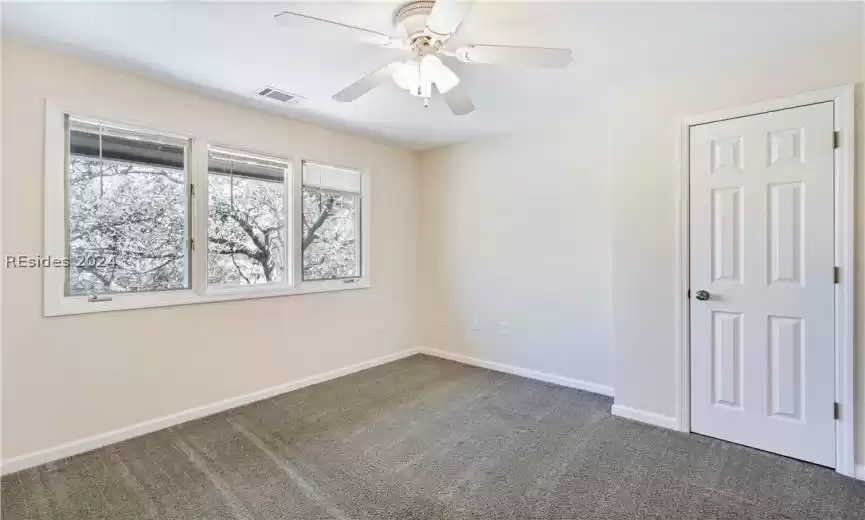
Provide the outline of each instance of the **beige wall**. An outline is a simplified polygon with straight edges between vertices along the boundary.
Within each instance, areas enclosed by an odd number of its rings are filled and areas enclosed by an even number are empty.
[[[423,300],[425,345],[480,359],[549,373],[597,385],[612,386],[613,371],[611,287],[608,114],[600,114],[590,119],[578,118],[570,123],[428,152],[423,155],[423,257],[426,286]]]
[[[865,236],[865,194],[862,84],[865,75],[862,34],[849,34],[830,41],[814,43],[781,54],[699,71],[611,95],[611,106],[592,117],[574,115],[569,124],[427,152],[423,156],[423,270],[425,283],[423,343],[432,347],[612,386],[619,405],[672,418],[676,415],[676,316],[675,311],[678,160],[679,127],[682,117],[842,85],[858,83],[857,230],[857,430],[858,462],[865,461]],[[497,335],[496,326],[501,318],[510,321],[510,338]],[[550,248],[550,254],[540,256],[525,244],[535,244],[537,238]],[[556,224],[539,230],[532,224],[548,216]],[[482,331],[472,330],[480,317]]]
[[[372,187],[372,289],[54,318],[42,318],[42,273],[37,270],[5,270],[3,293],[3,357],[2,361],[3,455],[5,460],[90,436],[364,361],[414,346],[417,240],[418,160],[414,153],[268,115],[78,61],[4,41],[2,52],[3,96],[3,254],[40,254],[43,248],[43,107],[45,98],[89,107],[125,120],[279,154],[303,154],[339,164],[370,167]]]
[[[865,77],[862,65],[862,38],[860,34],[789,50],[782,54],[687,75],[650,87],[621,93],[617,97],[613,121],[612,188],[613,311],[616,349],[615,387],[617,404],[666,416],[676,416],[676,318],[675,314],[677,207],[679,121],[686,116],[836,86],[861,82]],[[859,430],[861,436],[865,423],[865,396],[862,385],[862,375],[865,371],[861,325],[865,320],[863,266],[861,254],[856,270],[860,282],[857,297],[860,326],[857,351]],[[861,218],[862,194],[865,187],[860,160],[856,183],[860,216],[856,233],[860,251],[865,240],[865,227]],[[860,460],[865,451],[865,444],[860,436]],[[863,151],[860,133],[858,154],[861,160]]]

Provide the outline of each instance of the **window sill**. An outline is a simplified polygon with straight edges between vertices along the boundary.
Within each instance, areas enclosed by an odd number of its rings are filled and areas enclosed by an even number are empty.
[[[229,301],[279,297],[370,288],[369,279],[359,279],[352,282],[338,280],[303,283],[296,287],[217,288],[208,290],[204,295],[190,290],[184,290],[144,293],[111,295],[112,301],[89,302],[87,296],[54,298],[45,299],[44,317],[87,314],[118,311]]]

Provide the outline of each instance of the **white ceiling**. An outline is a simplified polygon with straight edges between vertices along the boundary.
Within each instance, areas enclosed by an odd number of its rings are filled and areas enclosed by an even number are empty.
[[[456,37],[460,42],[572,48],[574,60],[566,70],[524,70],[448,62],[467,85],[478,110],[467,116],[453,117],[440,99],[434,98],[427,109],[415,98],[390,83],[347,105],[331,100],[331,95],[375,68],[394,59],[394,51],[346,41],[316,41],[300,29],[290,30],[276,24],[272,15],[286,9],[393,34],[392,14],[402,2],[383,1],[372,3],[297,2],[293,3],[5,3],[2,18],[4,34],[56,47],[277,112],[294,118],[361,133],[418,149],[457,142],[534,125],[566,113],[570,117],[600,105],[617,89],[704,67],[710,67],[806,42],[861,29],[862,3],[698,3],[634,4],[477,2]],[[253,97],[255,90],[269,84],[307,98],[298,104],[287,107]]]

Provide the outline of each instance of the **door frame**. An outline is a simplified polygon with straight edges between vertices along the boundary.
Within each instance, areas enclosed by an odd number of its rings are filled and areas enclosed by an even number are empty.
[[[836,472],[855,478],[855,444],[854,431],[856,415],[854,395],[854,325],[855,321],[854,292],[855,181],[854,172],[855,139],[854,132],[854,86],[848,85],[840,87],[685,117],[681,120],[677,140],[680,182],[678,186],[679,204],[677,211],[676,316],[676,353],[677,395],[676,418],[680,431],[691,432],[690,403],[690,299],[688,295],[690,280],[690,212],[689,131],[692,126],[765,113],[830,101],[834,102],[834,128],[839,134],[839,145],[835,150],[834,184],[835,202],[834,232],[835,238],[835,264],[840,270],[840,282],[835,287],[835,398],[840,407],[840,416],[836,423]]]

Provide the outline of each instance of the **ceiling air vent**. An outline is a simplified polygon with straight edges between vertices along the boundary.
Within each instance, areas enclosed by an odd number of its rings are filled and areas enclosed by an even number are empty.
[[[302,98],[299,96],[268,86],[257,91],[257,95],[282,103],[286,103],[295,102]]]

